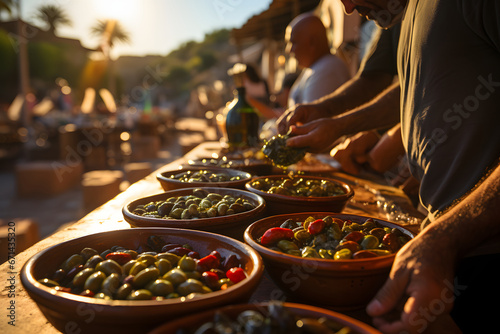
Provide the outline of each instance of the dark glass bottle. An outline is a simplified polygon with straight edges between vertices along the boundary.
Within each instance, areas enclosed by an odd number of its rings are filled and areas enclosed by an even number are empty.
[[[259,136],[260,120],[259,115],[256,111],[247,101],[245,97],[245,87],[235,77],[235,82],[237,85],[235,92],[235,98],[228,107],[225,124],[227,137],[228,148],[251,147],[256,147],[259,143]]]

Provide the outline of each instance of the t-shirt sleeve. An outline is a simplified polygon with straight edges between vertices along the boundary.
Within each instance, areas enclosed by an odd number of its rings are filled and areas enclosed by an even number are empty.
[[[496,0],[477,0],[473,1],[469,0],[462,0],[462,11],[465,19],[470,28],[484,40],[492,45],[496,50],[500,52],[500,1]]]
[[[310,76],[304,86],[304,89],[302,95],[302,103],[310,103],[333,92],[351,78],[347,67],[339,60],[327,68],[316,70],[314,74]]]
[[[373,33],[372,39],[371,39],[368,51],[362,61],[360,68],[360,73],[379,72],[388,73],[392,75],[397,75],[397,51],[400,28],[400,24],[399,24],[389,29],[376,28]]]

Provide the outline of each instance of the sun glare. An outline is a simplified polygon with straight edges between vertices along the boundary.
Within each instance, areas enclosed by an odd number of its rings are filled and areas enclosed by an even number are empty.
[[[102,19],[126,20],[132,17],[137,12],[138,8],[139,0],[92,0],[92,4],[94,9],[99,16],[102,16]]]

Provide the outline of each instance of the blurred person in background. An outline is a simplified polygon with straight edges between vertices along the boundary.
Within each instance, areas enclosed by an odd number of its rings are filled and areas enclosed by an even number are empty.
[[[328,39],[326,29],[320,18],[312,13],[304,13],[293,19],[287,27],[285,37],[286,47],[286,51],[292,55],[296,59],[298,64],[303,70],[295,82],[290,91],[288,102],[289,109],[297,104],[312,102],[332,92],[350,79],[349,69],[342,59],[331,53]]]

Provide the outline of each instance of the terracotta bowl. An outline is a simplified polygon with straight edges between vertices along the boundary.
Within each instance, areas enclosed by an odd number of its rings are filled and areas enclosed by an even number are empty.
[[[256,304],[240,304],[227,306],[180,318],[160,326],[148,334],[175,334],[179,333],[178,331],[183,330],[182,333],[194,333],[196,329],[207,322],[213,321],[216,312],[220,312],[233,320],[242,312],[249,310],[257,311],[265,315],[268,308],[269,303],[260,303]],[[316,319],[323,317],[347,327],[348,327],[358,334],[381,334],[381,332],[366,324],[348,316],[329,310],[317,307],[302,304],[292,303],[283,303],[287,310],[294,315]]]
[[[312,176],[303,176],[303,178],[317,180],[327,180],[335,183],[339,185],[345,190],[345,194],[337,196],[317,197],[306,197],[290,196],[278,194],[271,194],[257,189],[252,186],[252,183],[258,181],[268,178],[272,180],[284,180],[288,176],[280,175],[272,175],[270,176],[262,176],[253,178],[251,181],[247,182],[245,186],[247,190],[259,195],[266,201],[266,211],[267,215],[276,215],[289,213],[310,212],[316,211],[319,212],[335,212],[340,213],[345,207],[347,203],[354,195],[354,190],[347,184],[341,181],[326,177]]]
[[[61,332],[104,333],[144,333],[158,326],[167,320],[228,304],[246,302],[258,284],[263,271],[262,260],[258,253],[243,243],[230,238],[215,234],[197,231],[162,228],[142,228],[121,230],[92,234],[64,242],[46,249],[29,259],[22,268],[21,280],[30,297],[35,301],[46,318]],[[223,257],[232,254],[237,254],[248,278],[227,289],[206,294],[192,299],[185,298],[167,299],[160,301],[108,301],[57,291],[41,284],[36,281],[46,277],[51,277],[61,263],[72,254],[79,253],[84,247],[91,247],[101,252],[116,244],[131,249],[136,249],[147,242],[147,238],[152,235],[163,237],[166,241],[181,244],[188,243],[201,254],[208,254],[213,250],[218,250]]]
[[[181,167],[179,169],[161,172],[156,175],[156,177],[165,191],[184,188],[196,188],[209,186],[210,187],[217,187],[234,188],[245,189],[245,183],[252,178],[251,174],[243,171],[227,168],[220,168],[210,167],[206,168],[202,167]],[[217,174],[223,173],[231,177],[240,177],[240,180],[217,182],[184,182],[171,177],[180,173],[187,172],[196,172],[202,170]]]
[[[328,215],[345,220],[362,223],[369,217],[323,212],[310,212],[297,214],[287,214],[268,217],[257,221],[250,225],[245,232],[244,239],[251,247],[258,251],[263,258],[266,268],[274,282],[294,301],[305,302],[338,310],[351,310],[365,307],[386,280],[390,271],[395,255],[380,256],[375,258],[340,260],[302,258],[275,251],[261,245],[257,241],[268,228],[280,226],[287,218],[302,222],[309,216],[320,219]],[[393,228],[397,228],[407,235],[413,237],[412,233],[398,225],[379,219],[373,219],[379,224]]]
[[[131,213],[138,205],[145,204],[156,201],[165,200],[171,197],[182,196],[192,194],[194,188],[187,188],[172,190],[167,192],[138,199],[131,202],[124,206],[122,210],[123,215],[126,221],[134,227],[162,227],[181,228],[193,230],[199,230],[217,233],[232,237],[238,240],[243,240],[243,234],[248,225],[258,219],[262,218],[265,210],[265,202],[263,198],[256,194],[243,190],[229,188],[209,187],[201,187],[208,191],[224,195],[228,194],[235,197],[244,197],[256,206],[254,209],[241,213],[230,215],[211,218],[189,219],[168,219],[145,217]]]
[[[271,174],[274,168],[273,165],[266,160],[256,159],[226,158],[228,157],[222,158],[204,157],[196,159],[190,160],[188,162],[188,166],[213,167],[217,167],[234,169],[244,171],[252,174],[253,175],[267,175]]]

